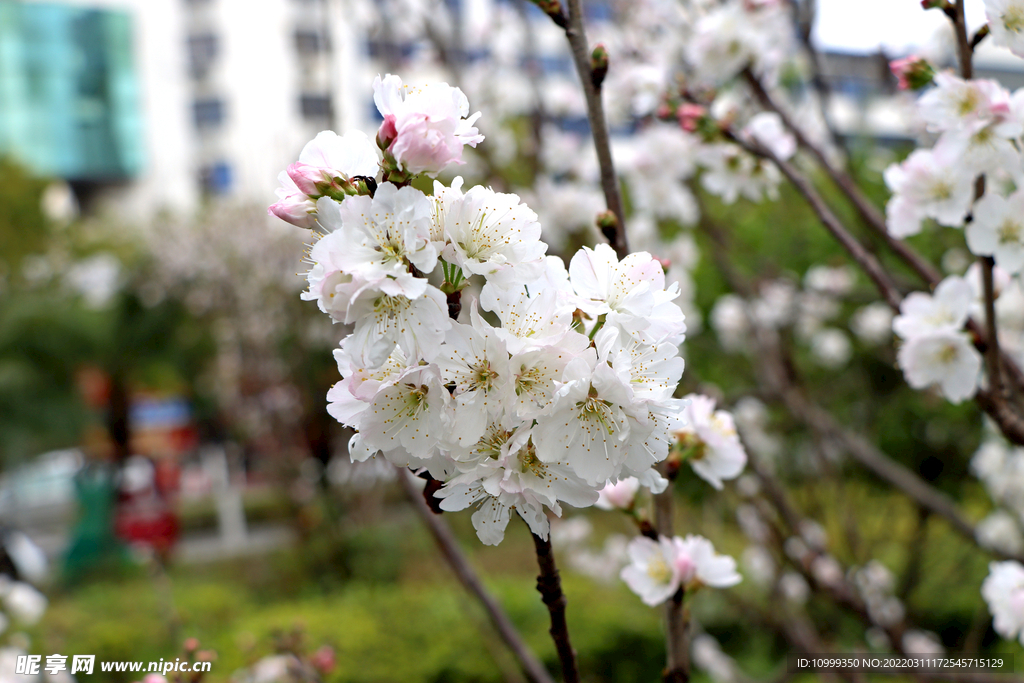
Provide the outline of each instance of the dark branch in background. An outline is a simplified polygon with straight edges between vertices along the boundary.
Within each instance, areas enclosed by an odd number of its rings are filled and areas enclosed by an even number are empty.
[[[873,282],[889,306],[898,312],[903,296],[893,280],[874,254],[870,252],[850,233],[836,216],[808,179],[804,176],[790,163],[781,159],[771,150],[761,145],[744,140],[727,131],[727,136],[751,154],[771,160],[787,178],[804,198],[824,226],[850,255]]]
[[[592,64],[601,67],[601,56],[592,52],[588,44],[583,23],[582,0],[568,0],[568,15],[563,14],[561,3],[557,0],[530,0],[546,13],[559,26],[564,29],[586,99],[588,119],[594,142],[600,169],[602,189],[608,210],[614,214],[618,222],[618,228],[611,243],[620,259],[624,258],[629,252],[626,230],[626,224],[621,192],[612,159],[608,126],[601,98],[599,85],[602,78],[595,74]],[[607,52],[603,57],[605,70],[607,67]]]
[[[795,187],[816,214],[823,225],[837,240],[872,281],[890,307],[898,313],[903,296],[877,258],[852,236],[831,210],[810,181],[791,164],[778,158],[769,148],[737,137],[731,130],[725,129],[724,135],[750,153],[771,160]],[[979,388],[974,399],[996,423],[1005,437],[1017,445],[1024,445],[1024,418],[1007,400],[1001,393]],[[1024,385],[1020,368],[1013,360],[999,351],[1000,366],[1012,377],[1018,388]],[[985,352],[991,342],[973,319],[969,319],[965,327],[975,338],[975,346]]]
[[[791,131],[800,146],[811,153],[833,182],[844,194],[864,221],[877,235],[881,237],[897,256],[902,260],[926,283],[933,288],[942,280],[941,273],[931,264],[906,243],[894,237],[888,232],[885,216],[860,189],[852,177],[843,170],[835,167],[828,159],[823,149],[811,142],[804,132],[793,120],[789,113],[774,100],[757,77],[747,68],[743,75],[749,87],[763,108],[778,114],[786,128]]]
[[[399,481],[407,497],[433,537],[437,546],[459,581],[477,600],[484,609],[499,635],[515,658],[531,683],[554,683],[553,679],[541,663],[533,654],[497,601],[490,595],[458,545],[453,533],[441,517],[433,513],[424,500],[422,493],[412,481],[412,475],[404,468],[396,468]]]
[[[564,683],[580,683],[575,652],[572,647],[565,615],[567,600],[561,588],[560,576],[555,561],[550,539],[545,540],[531,532],[535,547],[540,573],[537,580],[537,589],[549,611],[551,624],[549,632],[554,642],[561,664]]]
[[[793,377],[794,364],[784,356],[776,338],[771,338],[752,320],[755,332],[752,338],[755,347],[760,380],[766,396],[786,406],[787,411],[822,438],[829,438],[839,444],[857,462],[917,503],[922,508],[946,520],[955,531],[977,545],[976,529],[962,514],[951,499],[883,452],[854,430],[846,427],[824,408],[811,401],[799,387],[799,381]],[[752,288],[732,267],[725,255],[729,247],[723,229],[703,218],[700,226],[712,239],[712,255],[716,263],[725,263],[727,267],[720,269],[731,289],[746,297],[750,296]],[[1008,555],[999,551],[989,550],[995,557],[1024,561],[1024,554]],[[793,511],[779,508],[789,525],[797,523]],[[775,501],[782,500],[781,488]],[[979,393],[979,404],[983,404]]]

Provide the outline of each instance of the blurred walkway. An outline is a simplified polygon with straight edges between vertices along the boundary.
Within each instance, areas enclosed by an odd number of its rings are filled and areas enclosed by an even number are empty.
[[[249,527],[244,537],[233,540],[225,540],[224,536],[216,530],[187,534],[176,544],[173,554],[173,562],[181,564],[196,564],[209,563],[239,557],[260,556],[281,548],[289,547],[296,542],[297,536],[290,525],[281,523]],[[68,543],[68,534],[64,532],[38,532],[31,529],[23,529],[27,534],[45,552],[52,568],[59,565]]]

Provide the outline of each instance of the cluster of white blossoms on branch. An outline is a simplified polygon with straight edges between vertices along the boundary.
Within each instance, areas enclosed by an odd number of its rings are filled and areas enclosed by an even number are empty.
[[[328,393],[328,412],[356,432],[348,447],[354,462],[378,456],[397,466],[425,472],[443,484],[435,494],[443,510],[476,508],[471,521],[484,544],[499,544],[514,510],[543,539],[549,535],[548,511],[560,516],[562,503],[582,508],[596,503],[601,490],[617,484],[663,491],[668,482],[653,468],[683,442],[696,472],[716,485],[739,474],[746,460],[729,417],[698,401],[673,398],[685,364],[678,351],[686,332],[677,283],[667,284],[663,263],[643,251],[619,258],[608,244],[580,249],[567,264],[546,252],[537,215],[516,196],[481,186],[465,188],[461,177],[446,185],[435,179],[430,196],[410,184],[417,175],[433,177],[460,160],[464,146],[482,142],[462,91],[440,82],[412,89],[391,75],[374,82],[375,100],[383,119],[374,143],[360,132],[319,134],[281,177],[281,200],[269,211],[301,227],[317,226],[318,238],[309,251],[308,290],[301,295],[351,330],[334,353],[342,378]],[[723,583],[700,569],[679,574],[712,585]]]

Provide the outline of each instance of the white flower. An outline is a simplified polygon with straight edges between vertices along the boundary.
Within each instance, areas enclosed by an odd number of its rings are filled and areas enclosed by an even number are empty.
[[[623,569],[620,575],[623,581],[648,605],[657,606],[674,595],[680,589],[680,570],[676,564],[677,549],[673,540],[663,536],[656,540],[641,536],[632,540],[626,548],[631,563]]]
[[[19,622],[28,626],[36,624],[45,612],[48,604],[47,598],[32,586],[26,583],[18,581],[7,581],[2,589],[4,604],[10,614]]]
[[[888,228],[890,233],[897,238],[919,233],[924,218],[933,218],[942,225],[958,227],[962,225],[973,199],[975,172],[964,166],[949,147],[938,147],[933,150],[915,150],[902,164],[890,166],[884,173],[885,183],[895,193],[887,206]]]
[[[715,332],[722,347],[727,351],[737,351],[746,347],[749,341],[750,327],[750,320],[747,302],[736,294],[725,294],[717,300],[711,312],[711,325]]]
[[[404,85],[399,77],[389,74],[382,80],[379,75],[374,82],[374,102],[384,119],[377,137],[406,172],[413,175],[424,173],[434,176],[450,164],[461,164],[463,149],[466,144],[475,147],[484,138],[472,124],[480,117],[479,111],[470,117],[468,99],[459,88],[454,88],[445,83],[432,83],[419,87]]]
[[[977,255],[993,256],[998,266],[1012,273],[1020,272],[1024,267],[1024,190],[1019,190],[1006,198],[990,193],[981,198],[975,205],[973,213],[974,219],[966,228],[967,243],[972,252]]]
[[[464,446],[477,442],[482,436],[490,418],[498,416],[504,408],[502,401],[511,378],[509,355],[504,344],[489,325],[482,320],[474,307],[472,311],[472,326],[455,322],[446,334],[445,342],[435,360],[440,370],[444,384],[454,386],[455,411],[453,429],[450,439]]]
[[[313,227],[317,209],[314,202],[321,196],[330,196],[340,201],[348,195],[355,194],[356,189],[350,181],[353,177],[362,176],[373,178],[377,173],[379,156],[376,146],[360,131],[351,131],[340,137],[332,131],[322,131],[302,149],[299,160],[279,175],[280,188],[276,191],[279,201],[267,211],[299,227],[309,228]]]
[[[877,345],[886,342],[891,336],[893,316],[892,309],[883,302],[875,302],[858,309],[854,314],[850,322],[851,329],[861,341],[868,344]]]
[[[989,25],[993,40],[995,44],[1009,49],[1019,56],[1024,56],[1024,2],[1020,0],[985,0],[984,4]]]
[[[745,138],[755,141],[772,152],[777,157],[783,160],[787,160],[795,154],[797,146],[795,138],[785,127],[779,114],[772,112],[761,112],[752,117],[741,133]]]
[[[1020,153],[1010,139],[999,135],[1000,125],[984,121],[976,121],[960,129],[945,132],[935,147],[948,149],[951,156],[958,158],[965,169],[969,169],[976,175],[984,173],[1007,172],[1014,179],[1020,179],[1022,174]]]
[[[1004,510],[997,510],[977,524],[975,531],[977,541],[983,547],[1006,553],[1011,555],[1020,553],[1024,548],[1024,537],[1022,537],[1020,527],[1014,516]]]
[[[827,328],[815,332],[811,339],[811,353],[822,366],[831,369],[838,369],[844,367],[849,361],[852,355],[852,345],[847,335],[840,330],[833,328]]]
[[[351,322],[350,308],[366,290],[414,299],[424,296],[427,288],[427,279],[415,277],[406,270],[395,269],[389,273],[379,270],[370,269],[369,278],[343,271],[340,264],[347,262],[343,255],[351,242],[340,231],[323,236],[310,251],[309,259],[314,264],[307,274],[308,290],[301,294],[301,299],[316,301],[319,308],[337,322]]]
[[[579,306],[593,318],[605,315],[605,325],[617,327],[628,335],[642,331],[654,341],[670,339],[680,343],[685,328],[682,311],[673,301],[679,294],[677,283],[666,290],[663,265],[645,252],[630,253],[620,262],[611,247],[606,244],[599,244],[592,250],[585,246],[573,256],[569,268],[570,283],[580,300]]]
[[[1024,646],[1024,567],[1017,561],[991,562],[989,576],[982,582],[981,593],[993,616],[993,627],[999,635],[1006,639],[1018,638]]]
[[[972,396],[977,388],[981,366],[981,357],[966,334],[952,331],[939,331],[915,336],[902,345],[897,354],[897,361],[911,387],[921,389],[937,384],[943,394],[951,403],[959,403]]]
[[[442,501],[440,507],[445,510],[460,510],[475,504],[479,507],[471,519],[481,541],[489,546],[501,543],[512,508],[526,521],[535,535],[546,539],[550,529],[544,510],[545,505],[556,515],[561,515],[560,501],[579,507],[590,506],[597,498],[597,492],[573,474],[564,463],[544,463],[538,457],[531,438],[531,429],[523,425],[512,431],[493,423],[475,450],[479,455],[474,467],[450,480],[437,495]]]
[[[918,105],[922,117],[932,131],[948,131],[963,127],[979,121],[986,122],[1000,121],[1010,114],[1010,94],[995,81],[979,79],[964,80],[947,71],[936,73],[934,80],[936,86],[919,98]]]
[[[443,186],[435,182],[434,235],[442,234],[447,242],[443,254],[446,260],[459,266],[468,273],[481,275],[501,286],[529,283],[540,277],[544,267],[545,244],[540,241],[541,228],[536,214],[515,195],[495,192],[482,186],[475,186],[463,195],[460,177],[450,187],[438,192]]]
[[[900,315],[893,320],[893,330],[904,339],[908,340],[927,334],[956,332],[962,328],[968,317],[974,298],[974,293],[970,284],[963,278],[956,276],[948,276],[937,286],[933,295],[917,292],[909,294],[900,305]]]
[[[680,579],[689,591],[702,585],[716,588],[727,588],[740,583],[742,579],[737,570],[736,561],[731,557],[716,553],[711,541],[699,535],[688,535],[682,539],[676,537],[674,540],[677,550],[676,566],[680,568]]]
[[[723,489],[722,481],[737,477],[746,465],[747,457],[739,438],[731,414],[725,411],[715,411],[715,400],[706,396],[691,394],[682,399],[689,402],[683,414],[687,424],[675,433],[684,445],[691,448],[690,463],[695,472],[717,489]]]
[[[717,143],[702,146],[700,152],[700,163],[705,168],[701,176],[701,184],[709,192],[719,197],[727,204],[732,204],[741,195],[753,202],[760,202],[765,195],[773,199],[778,196],[777,187],[781,179],[779,170],[772,162],[755,158],[733,143]]]
[[[412,299],[400,294],[394,295],[373,287],[364,287],[355,292],[348,308],[344,322],[355,324],[351,337],[353,355],[358,356],[367,367],[378,367],[391,354],[396,342],[409,358],[431,360],[438,353],[446,331],[451,326],[445,296],[435,287],[427,285],[422,296]]]
[[[494,331],[505,341],[510,353],[515,354],[530,349],[562,343],[566,336],[579,334],[572,331],[572,314],[576,307],[575,299],[567,285],[567,279],[564,285],[555,283],[546,278],[532,282],[528,286],[522,285],[505,289],[488,283],[482,288],[480,301],[481,307],[496,314],[502,325]],[[558,257],[549,256],[545,259],[546,275],[560,269],[560,273],[554,273],[554,281],[565,275],[564,266]]]
[[[576,474],[593,487],[617,477],[629,454],[629,438],[631,434],[631,417],[635,418],[635,410],[630,389],[607,363],[598,362],[595,353],[591,351],[570,361],[566,367],[550,408],[544,415],[538,417],[533,439],[537,447],[537,457],[544,462],[568,462]]]
[[[317,202],[318,221],[324,228],[338,234],[342,240],[333,260],[343,272],[370,278],[386,275],[392,277],[407,272],[410,264],[426,275],[435,269],[437,258],[437,249],[431,241],[431,202],[423,193],[412,187],[399,188],[391,183],[381,183],[373,198],[362,196],[351,197],[340,204],[328,198],[322,198]]]
[[[390,453],[403,448],[405,452],[398,455],[400,459],[406,454],[417,459],[429,459],[448,428],[448,407],[451,400],[450,394],[441,382],[437,367],[428,365],[410,367],[378,390],[369,406],[360,414],[358,428],[363,441],[368,448],[382,451],[391,461]]]
[[[716,553],[712,544],[707,538],[689,534],[685,539],[677,537],[671,539],[659,537],[658,542],[646,537],[639,537],[631,541],[627,549],[631,563],[622,570],[621,577],[634,592],[648,605],[655,606],[668,599],[680,589],[694,590],[702,586],[725,588],[738,584],[741,580],[733,558]]]

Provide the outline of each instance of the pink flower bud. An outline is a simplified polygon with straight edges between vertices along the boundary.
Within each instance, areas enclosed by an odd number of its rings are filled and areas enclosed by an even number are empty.
[[[899,90],[918,90],[932,83],[935,71],[926,60],[916,55],[912,55],[902,59],[894,60],[890,63],[890,69],[897,79]]]
[[[322,185],[325,181],[325,175],[322,169],[300,162],[296,162],[287,167],[286,172],[296,185],[299,191],[307,195],[318,196],[325,194],[318,189],[318,184]]]
[[[683,129],[688,132],[696,132],[700,120],[707,115],[707,111],[703,106],[687,103],[680,106],[676,113],[680,124]]]
[[[185,651],[191,653],[198,649],[199,645],[199,640],[193,637],[185,639],[183,646]]]
[[[377,134],[377,144],[381,149],[385,149],[389,148],[397,136],[396,119],[394,115],[389,114],[385,116]]]
[[[275,216],[298,227],[309,229],[315,226],[315,203],[306,195],[302,193],[295,193],[284,197],[279,201],[268,208],[268,214]]]

